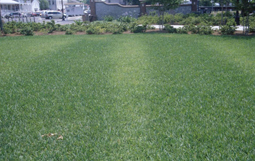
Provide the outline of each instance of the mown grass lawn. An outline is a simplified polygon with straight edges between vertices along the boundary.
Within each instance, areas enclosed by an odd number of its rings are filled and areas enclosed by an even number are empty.
[[[19,159],[28,160],[255,160],[255,38],[188,35],[150,34],[129,34],[125,35],[38,36],[30,37],[6,37],[0,38],[0,160],[15,160]],[[57,136],[44,137],[40,135],[57,132]],[[56,140],[59,135],[63,136],[63,140]]]

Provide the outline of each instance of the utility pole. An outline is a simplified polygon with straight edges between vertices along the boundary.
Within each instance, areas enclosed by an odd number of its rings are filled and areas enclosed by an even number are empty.
[[[0,3],[0,28],[1,32],[3,29],[2,18],[1,11],[1,7],[2,5]]]
[[[62,21],[65,21],[64,14],[63,1],[64,0],[61,0],[62,6]]]
[[[211,14],[213,11],[213,0],[211,0],[212,5]]]

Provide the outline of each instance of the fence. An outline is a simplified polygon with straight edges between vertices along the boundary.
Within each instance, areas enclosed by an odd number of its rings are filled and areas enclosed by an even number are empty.
[[[149,6],[142,2],[141,3],[140,5],[122,5],[118,3],[109,3],[103,2],[99,0],[90,0],[91,15],[93,16],[93,20],[103,20],[105,16],[111,16],[115,18],[118,18],[122,16],[130,16],[136,18],[140,16],[145,14],[149,14],[149,12],[151,12],[155,11],[153,7],[155,6]],[[168,12],[172,14],[180,13],[187,14],[196,11],[196,0],[192,0],[192,3],[190,4],[185,4],[181,5],[177,8],[173,10],[169,10]]]

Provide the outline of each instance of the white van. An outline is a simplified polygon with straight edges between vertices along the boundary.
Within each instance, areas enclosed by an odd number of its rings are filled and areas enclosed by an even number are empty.
[[[48,11],[46,12],[45,13],[45,18],[48,19],[62,19],[62,13],[59,11]],[[66,14],[64,14],[64,18],[66,18]]]

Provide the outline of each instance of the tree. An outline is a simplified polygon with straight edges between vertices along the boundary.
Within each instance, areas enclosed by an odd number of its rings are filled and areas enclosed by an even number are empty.
[[[253,0],[233,0],[236,8],[236,23],[238,24],[240,23],[239,14],[238,10],[241,10],[241,15],[243,18],[243,26],[247,26],[245,28],[247,27],[247,30],[244,32],[247,33],[249,29],[249,14],[255,10],[255,1]],[[246,16],[246,21],[245,19]]]
[[[202,6],[211,6],[212,5],[211,0],[200,0],[200,1],[199,5]]]
[[[47,0],[39,0],[40,5],[39,3],[40,6],[40,10],[47,10],[49,8],[49,4]]]
[[[172,9],[174,9],[178,7],[181,3],[184,0],[148,0],[146,1],[150,3],[155,6],[154,7],[154,8],[159,11],[159,15],[162,19],[161,18],[162,29],[163,27],[164,15],[165,11]]]

